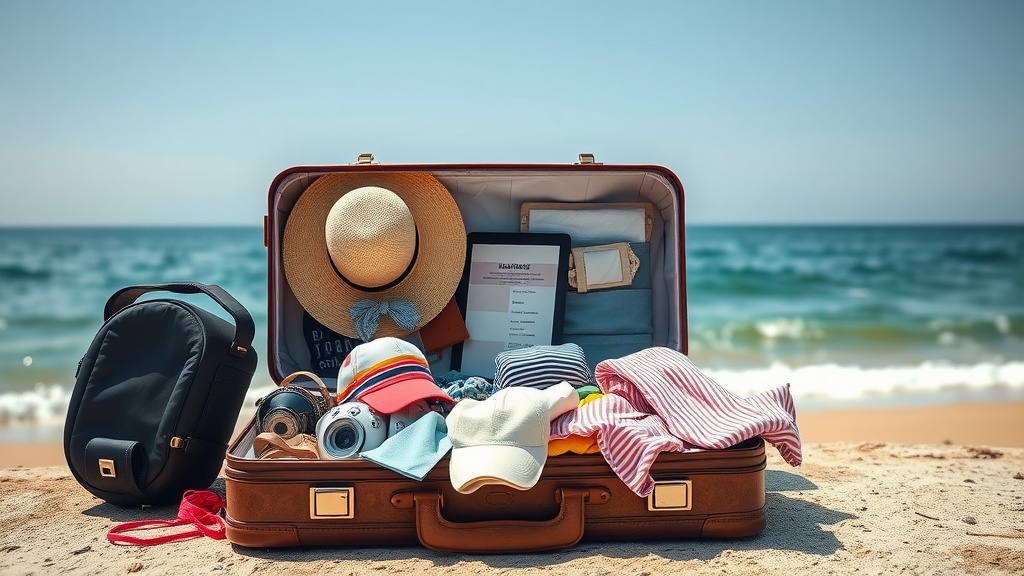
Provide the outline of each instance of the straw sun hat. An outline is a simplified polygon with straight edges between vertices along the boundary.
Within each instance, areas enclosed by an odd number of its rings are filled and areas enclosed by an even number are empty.
[[[428,173],[394,173],[366,174],[332,173],[320,177],[300,196],[286,221],[282,249],[285,278],[300,304],[319,322],[342,335],[367,341],[381,336],[402,336],[418,330],[437,315],[451,299],[461,279],[466,249],[466,231],[458,208],[447,189]]]

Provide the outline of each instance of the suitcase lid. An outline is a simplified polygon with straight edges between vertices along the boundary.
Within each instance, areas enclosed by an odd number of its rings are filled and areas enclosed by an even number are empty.
[[[353,164],[293,166],[282,171],[273,180],[269,188],[267,213],[264,217],[264,243],[268,250],[268,369],[275,383],[297,370],[309,370],[312,354],[306,345],[311,335],[302,325],[304,313],[284,277],[281,251],[285,222],[298,197],[320,176],[330,173],[426,172],[437,178],[452,194],[462,213],[467,231],[519,232],[520,208],[523,202],[650,202],[654,214],[651,239],[655,330],[654,344],[688,352],[685,271],[684,192],[681,181],[669,168],[657,165],[607,164],[597,163],[591,154],[581,154],[577,163],[419,163],[385,164],[375,162],[372,154],[361,154]],[[435,370],[447,370],[448,358],[431,357],[431,367]],[[348,350],[354,342],[333,342],[330,349],[336,354],[335,343]],[[328,387],[335,386],[335,378],[324,376]]]

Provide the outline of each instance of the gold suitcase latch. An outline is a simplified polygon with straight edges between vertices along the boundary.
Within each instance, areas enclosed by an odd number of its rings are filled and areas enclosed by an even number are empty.
[[[677,481],[656,482],[653,490],[648,497],[648,510],[653,512],[666,511],[686,511],[691,509],[692,503],[692,486],[690,480]]]
[[[312,487],[309,492],[310,508],[310,519],[350,519],[354,517],[354,489],[350,487]]]

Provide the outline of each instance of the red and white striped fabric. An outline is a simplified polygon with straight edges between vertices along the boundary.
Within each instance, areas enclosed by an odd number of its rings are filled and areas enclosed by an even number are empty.
[[[749,438],[760,436],[777,448],[780,454],[790,465],[798,466],[803,458],[794,405],[788,384],[745,399],[733,395],[698,370],[685,355],[673,349],[654,347],[617,359],[602,361],[595,369],[596,381],[606,395],[552,421],[551,438],[563,438],[571,434],[596,437],[599,448],[615,473],[638,495],[647,496],[654,487],[648,471],[659,453],[703,449],[725,449]]]

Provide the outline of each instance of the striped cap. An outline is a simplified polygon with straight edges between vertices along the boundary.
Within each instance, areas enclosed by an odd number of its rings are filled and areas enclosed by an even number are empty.
[[[577,344],[570,343],[559,345],[541,345],[507,351],[498,354],[495,360],[496,368],[494,382],[499,389],[516,386],[523,386],[544,389],[564,381],[577,385],[591,379],[590,370],[583,351]]]
[[[417,400],[436,399],[453,403],[452,399],[435,384],[424,356],[417,347],[410,343],[394,337],[383,337],[355,346],[343,362],[339,372],[337,400],[339,404],[352,401],[363,402],[381,414],[394,414]]]

